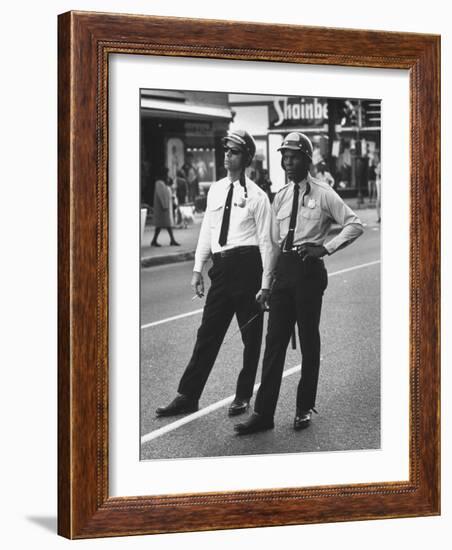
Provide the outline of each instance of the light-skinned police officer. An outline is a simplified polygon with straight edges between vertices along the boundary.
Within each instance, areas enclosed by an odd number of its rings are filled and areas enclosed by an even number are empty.
[[[270,204],[267,195],[252,181],[245,176],[245,168],[249,166],[255,154],[256,148],[253,138],[243,130],[229,132],[223,140],[227,177],[212,184],[207,197],[207,206],[199,236],[191,285],[195,293],[200,297],[204,296],[203,266],[212,254],[213,264],[208,273],[211,281],[197,338],[191,358],[181,378],[176,398],[167,406],[156,409],[156,416],[168,416],[191,413],[198,410],[198,402],[234,314],[240,327],[244,346],[243,357],[243,366],[237,380],[235,399],[229,408],[229,416],[240,414],[247,410],[253,391],[262,341],[263,316],[260,304],[255,299],[261,288],[266,292],[270,285],[271,277],[270,265],[272,244],[270,234]]]
[[[322,257],[333,253],[349,244],[362,234],[363,228],[359,219],[328,184],[318,181],[311,177],[308,170],[312,161],[313,148],[309,138],[300,132],[290,132],[278,150],[282,152],[282,166],[286,173],[289,181],[276,195],[272,207],[272,242],[276,245],[273,260],[275,267],[275,278],[271,294],[266,290],[260,293],[259,300],[269,305],[270,309],[261,383],[256,398],[254,412],[246,422],[235,426],[236,433],[243,435],[274,428],[274,416],[280,389],[287,347],[295,324],[297,323],[302,355],[302,369],[297,391],[294,429],[299,430],[307,427],[310,423],[316,400],[320,361],[320,339],[319,326],[323,295],[327,285],[327,274]],[[332,223],[340,224],[342,228],[339,234],[325,244]]]

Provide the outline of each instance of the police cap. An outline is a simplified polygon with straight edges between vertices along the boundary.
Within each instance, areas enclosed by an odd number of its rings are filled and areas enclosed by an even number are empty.
[[[290,150],[299,151],[303,152],[312,162],[313,151],[313,147],[311,142],[309,138],[303,133],[294,131],[288,134],[284,139],[281,145],[278,149],[278,151]]]
[[[237,145],[245,154],[247,157],[247,165],[251,164],[252,161],[256,152],[256,146],[255,142],[253,138],[249,133],[244,130],[236,130],[232,131],[229,131],[227,135],[223,139],[223,144],[226,144],[227,141],[230,141]]]

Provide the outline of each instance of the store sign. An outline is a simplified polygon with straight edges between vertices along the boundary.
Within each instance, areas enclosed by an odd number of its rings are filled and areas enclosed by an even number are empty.
[[[184,124],[185,134],[188,136],[210,136],[212,133],[212,124],[209,122],[185,122]]]
[[[314,127],[321,126],[327,122],[328,116],[328,107],[326,99],[314,98],[287,97],[275,100],[269,107],[269,122],[270,128],[303,127]]]

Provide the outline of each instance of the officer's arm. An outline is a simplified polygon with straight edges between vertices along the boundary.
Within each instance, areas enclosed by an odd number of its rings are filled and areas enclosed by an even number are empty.
[[[269,244],[268,253],[264,267],[264,271],[261,290],[258,293],[256,297],[257,301],[264,310],[269,308],[269,301],[271,289],[274,279],[274,273],[278,257],[280,250],[278,245],[279,237],[279,227],[275,211],[275,202],[269,207]]]
[[[280,229],[279,222],[277,218],[277,211],[279,207],[280,201],[279,197],[276,195],[274,201],[271,206],[270,231],[271,240],[272,246],[272,251],[269,269],[272,275],[272,282],[273,280],[277,262],[280,252],[281,252],[279,243],[281,235],[280,234]]]
[[[271,236],[271,208],[269,200],[266,194],[260,194],[256,199],[254,210],[254,214],[256,229],[256,234],[261,255],[263,267],[262,283],[261,286],[264,290],[270,288],[271,280],[272,245]]]
[[[206,208],[201,225],[195,256],[195,261],[193,271],[201,274],[206,261],[209,259],[211,251],[211,233],[210,216],[209,201],[210,189],[209,191],[207,201]]]
[[[364,229],[360,220],[350,207],[344,202],[334,190],[330,190],[326,195],[326,207],[330,215],[331,219],[342,227],[340,233],[327,243],[324,246],[328,254],[332,254],[338,250],[350,244],[362,234]]]

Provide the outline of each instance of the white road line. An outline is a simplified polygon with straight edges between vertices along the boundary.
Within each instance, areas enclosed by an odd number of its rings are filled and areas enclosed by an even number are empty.
[[[153,327],[176,320],[190,316],[195,315],[202,312],[203,308],[196,310],[183,314],[182,314],[168,318],[158,321],[146,324],[147,325],[142,325],[141,328],[142,329]]]
[[[153,431],[141,437],[141,443],[142,445],[148,442],[175,430],[180,427],[206,415],[232,402],[235,396],[233,395],[226,398],[182,418],[163,427]],[[284,371],[283,378],[300,371],[301,367],[301,363]],[[259,384],[254,385],[253,392],[257,391]]]
[[[370,262],[354,266],[328,274],[329,277],[336,275],[363,268],[381,263],[381,260],[378,260]]]
[[[201,313],[203,310],[203,308],[168,318],[158,321],[149,323],[141,326],[141,329],[144,329],[157,326],[163,324]],[[330,273],[328,276],[330,277],[351,271],[363,268],[374,265],[380,263],[380,259],[375,261],[350,267],[345,269]]]
[[[180,427],[206,415],[232,402],[235,396],[233,395],[208,406],[196,412],[168,424],[163,427],[145,434],[141,438],[142,445],[175,430]],[[363,268],[374,265],[379,264],[380,260],[375,261],[355,266],[334,272],[329,274],[330,277],[336,275]],[[163,320],[143,326],[142,328],[153,326],[191,315],[194,315],[202,311],[202,309],[191,312]],[[300,371],[301,363],[282,372],[284,378]],[[259,383],[254,386],[253,392],[258,391]]]

